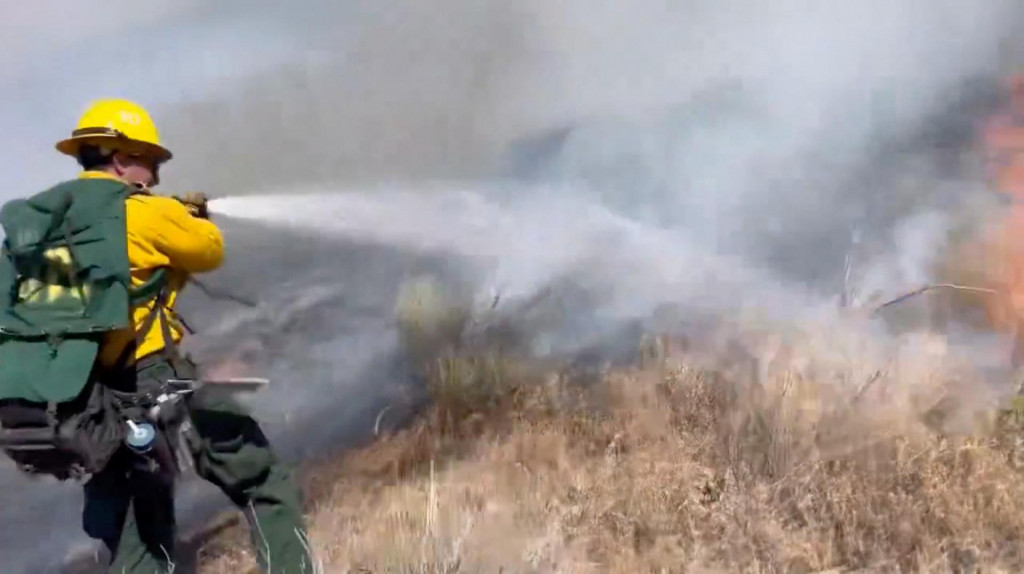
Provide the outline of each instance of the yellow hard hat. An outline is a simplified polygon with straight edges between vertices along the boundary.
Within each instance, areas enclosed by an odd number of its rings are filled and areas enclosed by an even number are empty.
[[[77,158],[81,144],[94,144],[131,153],[140,153],[153,157],[162,163],[172,158],[171,152],[162,146],[156,126],[145,109],[134,102],[122,99],[106,99],[93,102],[81,116],[75,129],[69,138],[60,141],[55,146],[58,151]]]

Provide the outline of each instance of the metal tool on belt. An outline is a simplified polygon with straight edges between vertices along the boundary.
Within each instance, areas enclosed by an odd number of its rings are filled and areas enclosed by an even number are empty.
[[[150,394],[151,400],[137,421],[127,417],[124,422],[128,427],[125,437],[125,444],[130,450],[150,460],[153,471],[162,470],[169,477],[177,476],[185,469],[192,469],[192,459],[186,443],[191,426],[187,408],[181,408],[186,397],[202,390],[205,394],[222,394],[233,395],[257,392],[270,383],[268,379],[247,377],[203,380],[183,379],[168,379],[154,397]]]

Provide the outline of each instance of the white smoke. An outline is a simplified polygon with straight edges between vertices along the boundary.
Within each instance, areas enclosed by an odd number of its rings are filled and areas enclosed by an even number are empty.
[[[454,185],[441,189],[378,188],[367,192],[329,193],[317,192],[215,199],[210,206],[213,215],[252,220],[290,232],[305,233],[344,242],[368,242],[407,252],[455,261],[472,270],[475,316],[486,315],[497,305],[497,315],[524,328],[537,354],[570,353],[612,342],[624,325],[648,323],[669,304],[690,321],[740,316],[748,308],[757,308],[761,319],[776,324],[813,319],[822,302],[801,286],[780,281],[770,270],[736,258],[711,252],[678,230],[654,228],[624,216],[572,192],[522,186],[458,188]],[[545,304],[539,317],[516,317],[540,297]],[[672,328],[682,332],[686,326],[680,323]],[[635,340],[620,341],[627,347]]]
[[[568,181],[555,193],[576,192],[625,216],[652,225],[682,230],[710,248],[769,263],[787,273],[837,291],[852,233],[891,246],[900,220],[930,206],[937,194],[937,167],[910,167],[912,161],[936,162],[928,140],[909,151],[904,144],[942,118],[976,78],[989,78],[1000,69],[1002,44],[1020,7],[1010,0],[968,5],[952,1],[848,2],[823,5],[799,0],[753,3],[738,0],[616,3],[567,0],[562,2],[390,3],[386,9],[357,1],[345,10],[330,10],[321,2],[308,2],[307,10],[279,15],[281,35],[303,30],[316,63],[297,58],[292,65],[224,90],[225,96],[167,112],[181,185],[211,187],[215,195],[288,192],[296,187],[349,188],[380,180],[440,181],[505,177]],[[946,186],[940,193],[958,199],[973,190]],[[942,229],[932,227],[925,241],[940,242]]]
[[[599,3],[568,0],[563,2],[403,3],[346,12],[351,33],[334,39],[320,33],[342,16],[313,1],[304,15],[283,17],[282,31],[303,21],[320,58],[315,65],[297,64],[238,86],[230,108],[220,101],[180,108],[172,134],[190,144],[179,161],[191,170],[187,181],[208,177],[227,198],[214,203],[221,212],[380,244],[482,260],[492,276],[479,290],[482,300],[501,288],[526,298],[568,277],[592,298],[582,329],[644,317],[668,302],[717,312],[755,306],[786,316],[827,304],[844,288],[866,297],[897,294],[929,280],[957,206],[983,186],[939,154],[926,134],[973,86],[1000,72],[1002,51],[1019,7],[1009,0],[968,6],[954,1],[849,2],[825,6],[798,0],[756,4],[740,1]],[[497,176],[526,181],[516,187],[480,184]],[[352,194],[379,180],[413,182]],[[960,171],[964,181],[951,186],[941,169]],[[251,191],[278,194],[258,199],[236,196]],[[298,196],[312,186],[323,196]]]

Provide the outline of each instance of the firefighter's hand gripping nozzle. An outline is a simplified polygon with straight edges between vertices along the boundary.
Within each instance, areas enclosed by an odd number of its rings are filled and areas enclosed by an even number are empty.
[[[171,196],[186,206],[191,214],[195,217],[209,219],[208,203],[209,199],[203,192],[188,192],[181,196]]]

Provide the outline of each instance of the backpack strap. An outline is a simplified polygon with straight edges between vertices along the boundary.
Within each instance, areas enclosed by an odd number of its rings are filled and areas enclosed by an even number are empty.
[[[164,343],[162,353],[176,374],[182,372],[180,368],[180,357],[170,329],[170,323],[166,307],[159,301],[155,310],[159,317],[161,331]]]
[[[153,309],[147,316],[140,328],[136,330],[134,340],[127,345],[114,364],[114,369],[120,371],[126,367],[132,354],[136,351],[158,320],[164,345],[161,353],[177,372],[180,357],[177,352],[177,347],[170,329],[170,319],[166,307],[166,303],[170,295],[170,286],[167,278],[168,272],[167,268],[162,267],[156,269],[146,283],[130,290],[130,298],[132,307],[153,300]],[[195,332],[182,318],[175,313],[174,317],[190,334]]]
[[[156,269],[145,283],[137,287],[129,288],[130,305],[134,307],[152,300],[153,304],[153,309],[146,317],[141,327],[136,329],[133,340],[125,346],[115,363],[113,368],[118,371],[123,370],[127,365],[131,356],[137,349],[146,335],[152,328],[157,318],[161,316],[163,307],[169,292],[169,282],[167,278],[167,269],[162,267]]]
[[[148,280],[140,286],[129,288],[129,294],[130,304],[134,306],[155,298],[159,296],[161,291],[167,286],[168,280],[168,270],[164,267],[160,267],[155,269]]]

